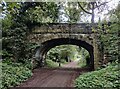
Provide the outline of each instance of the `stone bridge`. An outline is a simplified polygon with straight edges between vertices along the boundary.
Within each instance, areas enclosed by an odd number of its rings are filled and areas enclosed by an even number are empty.
[[[100,55],[101,56],[100,52],[99,47],[100,44],[97,44],[99,40],[97,38],[97,34],[92,31],[92,24],[82,23],[76,24],[60,23],[51,23],[49,24],[43,24],[38,26],[38,25],[33,28],[32,27],[32,32],[28,37],[29,41],[33,43],[37,43],[39,45],[36,49],[35,54],[36,59],[40,61],[42,63],[46,57],[47,52],[52,48],[56,46],[66,44],[70,44],[80,46],[84,48],[89,52],[90,56],[89,66],[90,64],[92,69],[96,69],[99,65],[99,62],[101,59]],[[94,24],[94,29],[96,30],[100,29],[97,26],[97,24]]]

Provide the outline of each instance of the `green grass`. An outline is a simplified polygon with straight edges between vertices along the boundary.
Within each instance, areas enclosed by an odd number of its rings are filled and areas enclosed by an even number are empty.
[[[31,70],[27,68],[28,67],[21,65],[23,64],[17,63],[4,63],[0,62],[0,66],[2,66],[2,72],[1,79],[2,77],[1,81],[2,79],[2,83],[0,87],[2,89],[9,89],[9,87],[13,87],[19,84],[27,79],[32,76],[32,74]]]
[[[59,67],[59,64],[58,63],[51,60],[46,60],[46,66],[51,68],[58,67]]]
[[[114,88],[118,88],[116,89],[120,88],[120,79],[119,81],[120,77],[120,74],[119,76],[120,72],[120,68],[119,70],[117,63],[116,65],[110,65],[105,68],[104,68],[100,70],[95,71],[87,73],[85,73],[79,76],[75,81],[75,85],[76,89],[81,89],[83,87],[96,88],[94,87],[100,88],[107,87]]]

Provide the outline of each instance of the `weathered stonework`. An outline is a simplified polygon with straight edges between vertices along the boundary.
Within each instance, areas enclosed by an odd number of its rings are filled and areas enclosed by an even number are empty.
[[[42,43],[46,41],[48,41],[54,39],[64,38],[68,38],[75,39],[85,41],[91,45],[93,45],[93,38],[89,38],[85,36],[87,35],[85,33],[83,37],[82,35],[84,34],[69,34],[71,35],[67,34],[33,34],[29,36],[30,43],[31,42],[36,43],[40,43],[38,42]]]
[[[89,24],[49,24],[47,25],[37,26],[31,31],[33,31],[28,37],[29,41],[33,43],[36,43],[41,46],[38,48],[40,49],[38,53],[40,54],[39,57],[40,55],[40,60],[43,60],[44,59],[47,52],[47,51],[53,47],[61,44],[73,44],[81,46],[88,50],[91,56],[91,61],[93,58],[93,62],[92,60],[91,63],[94,67],[95,70],[99,65],[99,59],[100,61],[99,53],[100,53],[96,43],[97,39],[95,35],[95,33],[93,33],[91,29],[91,25]],[[66,43],[65,42],[66,40]],[[69,42],[70,40],[70,43]]]

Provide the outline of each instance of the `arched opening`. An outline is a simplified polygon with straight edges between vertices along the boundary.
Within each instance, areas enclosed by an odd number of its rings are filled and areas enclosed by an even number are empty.
[[[54,46],[64,45],[71,44],[72,45],[76,45],[80,47],[82,47],[88,51],[90,56],[90,59],[89,64],[92,69],[94,69],[94,57],[93,50],[93,46],[86,42],[81,40],[66,38],[61,38],[57,39],[53,39],[45,42],[40,45],[41,46],[36,49],[37,51],[38,49],[38,54],[40,54],[39,57],[40,63],[43,63],[46,58],[47,53],[50,49],[56,47]]]
[[[84,67],[82,68],[89,67],[90,65],[90,55],[88,51],[82,47],[76,45],[66,44],[67,45],[63,44],[65,45],[54,46],[56,47],[50,49],[47,53],[45,59],[45,67],[54,68],[58,67],[63,68],[80,68]]]

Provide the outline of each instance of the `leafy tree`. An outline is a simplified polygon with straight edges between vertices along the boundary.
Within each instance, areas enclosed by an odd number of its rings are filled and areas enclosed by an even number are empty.
[[[96,22],[94,21],[95,15],[95,10],[99,11],[97,12],[99,13],[103,12],[103,11],[107,9],[105,8],[109,8],[108,7],[107,3],[109,2],[104,2],[97,0],[93,1],[95,2],[87,2],[89,1],[83,2],[66,2],[65,4],[61,3],[60,2],[61,9],[62,7],[62,12],[60,14],[64,15],[66,17],[67,21],[65,22],[74,23],[85,22],[85,19],[84,21],[82,20],[83,18],[87,17],[87,18],[91,18],[91,23],[92,23]],[[82,18],[80,17],[84,17]]]
[[[120,21],[119,23],[120,19],[120,13],[119,15],[120,11],[120,6],[119,8],[120,4],[118,4],[117,8],[116,8],[108,13],[111,14],[110,19],[110,20],[111,24],[105,25],[104,28],[106,32],[103,32],[102,36],[101,34],[101,40],[104,46],[104,53],[108,53],[106,54],[110,55],[111,58],[109,59],[112,61],[114,61],[118,59],[119,51],[118,53],[119,47],[118,48],[119,44],[119,33],[120,29],[119,31],[120,24],[119,26]],[[111,21],[111,18],[113,20],[112,17],[113,19],[115,15],[116,19],[117,20],[113,21]]]
[[[4,2],[2,5],[3,5],[3,12],[6,16],[4,17],[2,21],[2,25],[3,29],[2,28],[3,34],[3,38],[2,36],[3,42],[3,53],[1,53],[5,56],[2,58],[6,59],[4,58],[8,57],[4,54],[13,54],[8,56],[10,56],[14,59],[19,61],[22,60],[22,63],[24,59],[28,59],[32,57],[32,51],[34,48],[35,43],[31,43],[27,41],[27,35],[29,35],[31,31],[32,27],[34,27],[36,25],[43,23],[55,22],[57,21],[57,17],[58,9],[57,4],[56,4],[52,2],[19,2],[20,3],[12,2],[6,2],[6,6]],[[44,19],[47,18],[47,20]]]
[[[76,56],[74,55],[79,52],[78,51],[79,47],[72,45],[60,45],[62,46],[57,46],[54,48],[53,48],[49,51],[48,51],[47,55],[47,59],[49,59],[55,61],[59,61],[58,59],[60,59],[60,61],[65,61],[68,62],[71,60],[75,60]]]

